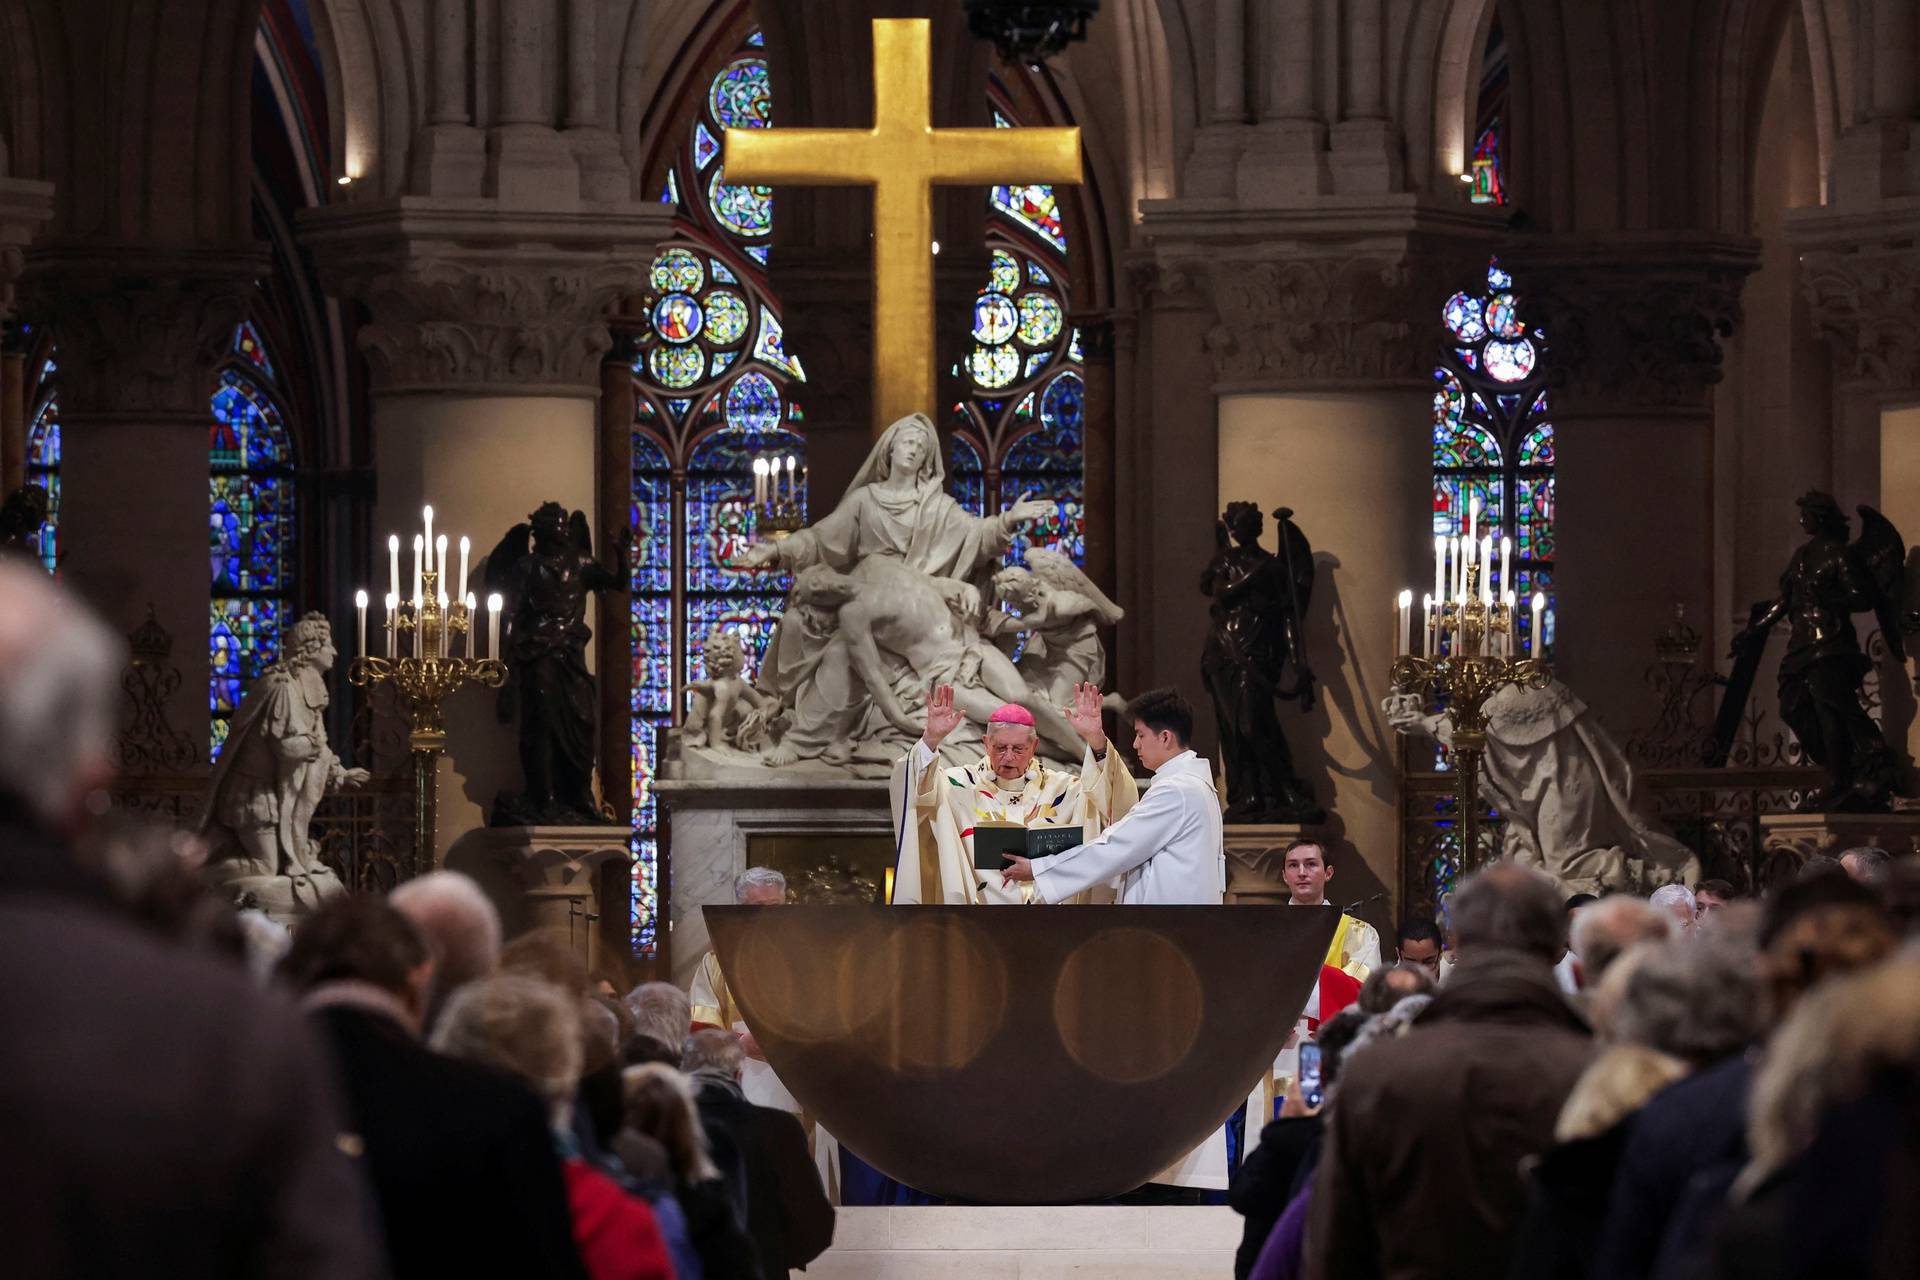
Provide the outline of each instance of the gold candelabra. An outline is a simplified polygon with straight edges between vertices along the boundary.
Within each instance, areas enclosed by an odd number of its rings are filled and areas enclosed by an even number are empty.
[[[805,527],[804,515],[798,493],[799,486],[805,480],[805,468],[798,468],[795,456],[788,455],[784,457],[758,457],[754,459],[755,491],[753,510],[757,530],[763,537],[778,541]]]
[[[363,689],[386,683],[398,691],[406,703],[415,789],[414,873],[431,871],[437,857],[437,766],[446,749],[445,701],[468,683],[494,689],[503,686],[507,669],[500,656],[499,616],[502,600],[498,594],[488,596],[488,656],[475,655],[479,622],[475,597],[465,591],[469,540],[460,538],[460,593],[450,600],[442,584],[447,582],[446,537],[432,538],[432,507],[425,508],[426,534],[414,536],[414,593],[409,601],[399,593],[399,538],[391,535],[392,589],[385,598],[384,657],[367,650],[367,592],[356,593],[360,656],[349,666],[348,682]]]
[[[1552,675],[1544,659],[1517,655],[1518,602],[1510,591],[1497,601],[1481,577],[1491,569],[1490,555],[1468,552],[1454,570],[1458,589],[1451,600],[1425,599],[1424,657],[1412,652],[1411,591],[1402,591],[1398,598],[1400,647],[1389,678],[1395,695],[1434,705],[1450,724],[1460,833],[1460,868],[1463,875],[1481,865],[1479,841],[1479,781],[1488,723],[1486,703],[1504,685],[1544,689]],[[1543,594],[1532,597],[1532,652],[1541,654]],[[1446,552],[1438,545],[1437,582],[1446,583]]]

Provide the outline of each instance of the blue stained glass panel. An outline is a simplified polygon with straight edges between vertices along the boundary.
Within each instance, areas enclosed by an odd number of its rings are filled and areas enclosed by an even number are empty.
[[[695,169],[702,170],[720,153],[720,145],[703,122],[697,122],[695,127],[694,148]]]
[[[28,434],[26,457],[26,480],[45,489],[48,495],[48,513],[37,534],[37,555],[42,565],[51,573],[57,568],[58,546],[57,534],[60,510],[61,488],[60,471],[62,446],[56,395],[48,392]]]
[[[963,436],[956,434],[950,437],[948,456],[949,488],[956,500],[963,509],[976,516],[984,514],[985,478],[981,457],[976,447]]]
[[[230,716],[239,706],[247,685],[279,658],[284,608],[279,600],[215,598],[210,605],[210,655],[211,673],[210,710],[218,717]]]
[[[767,64],[757,56],[736,60],[723,69],[710,84],[708,96],[708,109],[722,128],[764,128],[770,126],[772,114],[772,97]]]

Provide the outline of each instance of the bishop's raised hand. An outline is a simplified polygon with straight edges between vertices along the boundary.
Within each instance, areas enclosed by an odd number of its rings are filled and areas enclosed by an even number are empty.
[[[1091,683],[1081,683],[1075,687],[1073,704],[1067,715],[1068,722],[1097,755],[1106,749],[1107,744],[1102,715],[1102,697],[1097,686]]]
[[[964,719],[964,713],[955,707],[952,685],[935,685],[929,694],[926,706],[927,718],[922,740],[929,750],[937,752],[941,743]]]

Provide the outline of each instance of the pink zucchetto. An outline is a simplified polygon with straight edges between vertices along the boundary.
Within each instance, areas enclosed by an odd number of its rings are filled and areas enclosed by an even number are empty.
[[[989,718],[989,725],[1008,724],[1032,728],[1036,727],[1036,721],[1032,713],[1022,706],[1012,703],[1005,703],[995,710]]]

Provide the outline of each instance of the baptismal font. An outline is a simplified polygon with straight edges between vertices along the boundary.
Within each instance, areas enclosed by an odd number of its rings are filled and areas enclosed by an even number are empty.
[[[1389,678],[1395,697],[1423,705],[1432,702],[1451,727],[1460,836],[1460,870],[1464,875],[1483,863],[1479,843],[1479,774],[1487,737],[1489,699],[1505,685],[1545,689],[1552,673],[1542,654],[1545,595],[1536,592],[1530,600],[1530,657],[1520,657],[1518,642],[1519,604],[1514,592],[1505,589],[1497,599],[1492,584],[1493,539],[1475,540],[1475,512],[1471,512],[1465,537],[1435,539],[1435,591],[1423,599],[1422,653],[1415,653],[1410,589],[1397,595],[1396,657]],[[1500,542],[1500,581],[1504,589],[1510,582],[1511,541],[1503,536]]]
[[[401,596],[400,536],[389,535],[390,588],[384,599],[384,657],[368,650],[368,592],[356,592],[358,654],[348,671],[351,684],[365,688],[389,682],[405,699],[410,725],[409,744],[415,782],[414,875],[433,870],[437,835],[437,769],[446,748],[444,700],[469,683],[497,689],[505,682],[506,668],[500,657],[500,594],[488,596],[488,634],[485,656],[476,654],[478,625],[477,598],[468,591],[470,539],[459,537],[458,591],[450,595],[447,588],[455,582],[448,565],[448,537],[433,533],[433,507],[423,508],[423,532],[414,536],[410,595]]]

